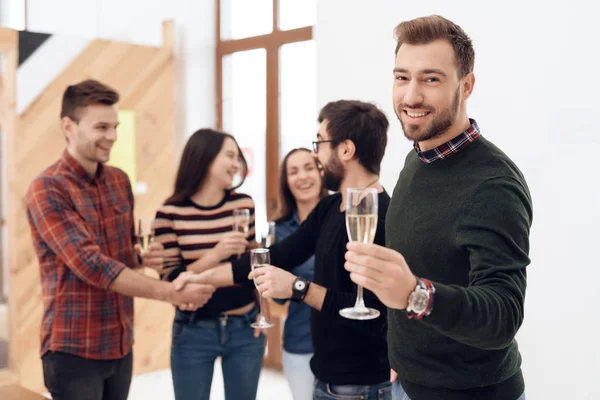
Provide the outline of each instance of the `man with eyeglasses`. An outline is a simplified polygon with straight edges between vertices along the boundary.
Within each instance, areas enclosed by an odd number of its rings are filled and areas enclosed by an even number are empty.
[[[374,105],[357,101],[338,101],[327,104],[321,111],[319,117],[320,129],[312,148],[322,167],[324,187],[338,193],[323,198],[294,234],[270,247],[272,266],[260,268],[250,273],[249,256],[244,256],[238,261],[208,270],[198,275],[182,274],[175,283],[181,286],[187,282],[204,282],[223,287],[255,277],[260,291],[265,298],[288,299],[303,302],[312,307],[311,321],[314,355],[311,361],[311,369],[316,378],[312,399],[323,400],[346,398],[364,398],[391,399],[386,334],[386,308],[370,291],[364,291],[365,306],[377,309],[382,315],[378,318],[366,321],[350,320],[340,316],[339,310],[355,305],[357,287],[349,280],[349,275],[344,269],[344,257],[348,241],[346,229],[344,208],[346,188],[376,188],[378,192],[378,226],[374,242],[383,246],[385,217],[390,198],[379,182],[380,165],[387,142],[388,121],[384,114]],[[309,282],[288,272],[314,254],[315,258],[314,282]]]

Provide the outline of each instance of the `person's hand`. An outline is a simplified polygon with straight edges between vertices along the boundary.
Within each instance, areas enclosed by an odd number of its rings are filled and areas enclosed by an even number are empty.
[[[176,279],[172,282],[176,290],[178,291],[185,287],[189,283],[204,283],[199,275],[201,275],[193,272],[188,271],[184,271],[178,275]]]
[[[171,299],[171,303],[177,306],[184,311],[193,311],[204,306],[210,299],[215,291],[215,287],[211,285],[199,283],[194,283],[188,282],[185,286],[178,290],[173,289]]]
[[[163,269],[164,265],[164,259],[165,253],[164,248],[162,244],[158,242],[151,242],[147,249],[141,249],[141,247],[138,243],[134,247],[134,252],[140,255],[142,262],[141,266],[150,268],[155,270],[159,272]]]
[[[355,242],[348,242],[347,250],[345,257],[346,261],[344,266],[347,271],[351,272],[350,277],[353,282],[373,292],[383,304],[390,308],[403,310],[407,308],[409,296],[418,284],[416,278],[411,271],[403,256],[398,252],[378,245]]]
[[[174,289],[177,293],[181,293],[181,298],[184,300],[176,304],[181,311],[194,311],[203,306],[212,296],[215,290],[215,286],[204,283],[200,275],[192,272],[184,271],[172,282]],[[199,301],[187,301],[183,299],[186,295],[186,288],[189,293],[190,290],[203,292],[210,295],[205,299],[201,296]]]
[[[212,248],[211,252],[215,260],[220,261],[228,259],[234,255],[239,255],[245,253],[249,243],[244,234],[240,232],[231,231],[224,234],[221,240]]]
[[[397,372],[392,369],[390,369],[390,382],[394,382],[398,379],[398,375]]]
[[[260,243],[255,240],[254,240],[249,243],[248,249],[252,250],[253,249],[261,248],[262,247]]]
[[[292,287],[296,277],[288,271],[272,266],[263,267],[254,269],[249,275],[249,279],[255,279],[256,284],[260,293],[265,298],[287,299],[292,296]]]

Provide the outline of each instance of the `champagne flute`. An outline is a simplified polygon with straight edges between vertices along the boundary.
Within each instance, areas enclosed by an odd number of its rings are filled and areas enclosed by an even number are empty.
[[[361,189],[348,188],[346,192],[346,223],[347,233],[350,241],[366,243],[373,243],[377,229],[378,211],[378,195],[377,190],[373,188]],[[358,286],[356,302],[353,307],[345,308],[339,311],[341,316],[349,319],[360,320],[369,320],[379,317],[380,313],[378,310],[366,307],[363,298],[363,288]]]
[[[154,226],[155,220],[151,218],[141,218],[137,220],[136,238],[140,245],[142,250],[147,250],[149,246],[153,241],[155,232]]]
[[[233,231],[243,233],[247,237],[249,232],[250,222],[250,209],[233,209]],[[242,256],[238,253],[238,259]]]
[[[253,271],[257,268],[265,267],[270,265],[270,254],[269,249],[261,248],[257,249],[252,249],[250,253],[250,257],[251,267]],[[251,327],[256,328],[269,328],[275,325],[266,319],[263,313],[264,308],[263,303],[263,298],[261,293],[256,282],[256,278],[254,278],[254,282],[257,289],[259,293],[260,305],[260,317],[259,321],[252,324],[251,323]]]
[[[267,228],[266,231],[263,231],[261,237],[261,246],[265,248],[268,248],[275,243],[275,232],[276,226],[275,222],[268,222]]]

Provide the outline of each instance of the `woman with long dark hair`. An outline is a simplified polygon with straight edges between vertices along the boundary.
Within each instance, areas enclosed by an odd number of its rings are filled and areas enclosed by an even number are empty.
[[[220,262],[229,260],[246,251],[250,241],[254,240],[254,202],[248,195],[237,193],[236,189],[243,184],[247,171],[246,162],[234,137],[225,133],[209,129],[201,129],[192,135],[185,146],[177,174],[174,191],[157,212],[155,223],[155,240],[163,244],[165,251],[165,266],[161,272],[161,279],[172,280],[184,271],[201,272]],[[226,400],[255,400],[264,353],[265,338],[249,325],[255,321],[258,311],[252,280],[246,284],[218,289],[206,305],[194,312],[177,309],[173,327],[171,357],[171,364],[176,400],[209,400],[215,360],[221,356]],[[247,234],[232,231],[234,209],[250,209],[250,226]],[[234,178],[241,174],[241,182],[234,187]]]
[[[285,157],[280,167],[279,186],[279,206],[276,218],[276,241],[281,241],[297,230],[322,197],[327,196],[327,190],[323,187],[320,172],[310,150],[303,148],[298,148],[290,151]],[[284,373],[288,381],[294,400],[311,400],[313,396],[313,387],[314,377],[310,368],[310,361],[313,352],[312,345],[310,315],[310,307],[304,303],[290,302],[288,313],[284,328],[283,359]],[[291,271],[294,275],[313,281],[314,277],[314,256],[307,261]]]

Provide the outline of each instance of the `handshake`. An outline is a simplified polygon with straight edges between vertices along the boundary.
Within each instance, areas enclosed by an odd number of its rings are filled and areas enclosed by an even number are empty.
[[[164,285],[165,290],[158,298],[179,307],[179,309],[186,311],[194,311],[199,308],[204,306],[211,298],[215,290],[214,285],[206,284],[199,274],[195,274],[190,272],[183,272],[171,283]],[[143,250],[137,245],[133,248],[140,255],[141,261],[141,266],[156,270],[160,274],[164,266],[164,249],[161,243],[154,242],[149,245],[147,249]]]
[[[182,272],[172,283],[174,291],[175,301],[172,301],[181,311],[194,311],[205,305],[212,296],[215,290],[215,286],[204,283],[201,274],[196,274],[192,272]]]

